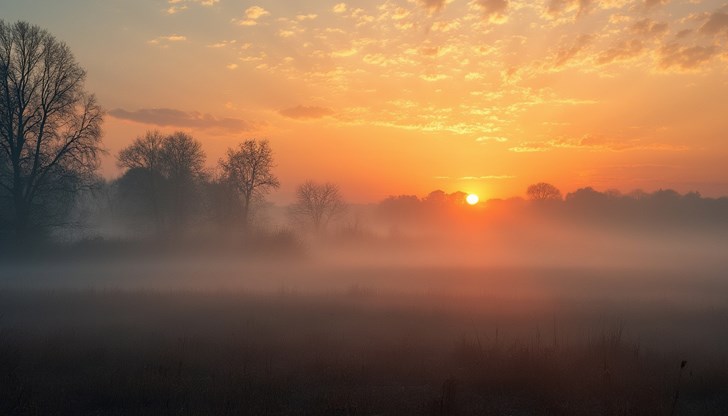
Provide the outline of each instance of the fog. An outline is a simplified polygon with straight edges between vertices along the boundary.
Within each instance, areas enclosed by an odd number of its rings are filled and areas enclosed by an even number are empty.
[[[172,414],[225,413],[245,408],[252,414],[349,414],[353,412],[401,414],[489,414],[542,412],[547,407],[555,414],[618,414],[621,405],[627,414],[664,414],[676,408],[691,414],[719,414],[728,404],[723,393],[728,385],[728,278],[728,242],[724,212],[679,210],[656,212],[642,205],[620,213],[578,210],[568,203],[544,204],[514,200],[491,202],[474,207],[456,204],[433,211],[412,210],[394,218],[381,210],[383,205],[351,206],[347,214],[316,233],[290,224],[285,209],[267,206],[267,214],[254,231],[220,234],[192,231],[176,238],[134,238],[101,230],[118,230],[124,222],[108,227],[114,218],[95,217],[95,238],[78,238],[75,233],[26,251],[5,251],[0,269],[0,324],[6,392],[12,399],[11,414],[30,414],[33,405],[55,414],[91,414],[95,412],[169,412],[169,402],[181,406]],[[123,380],[117,389],[101,382],[113,374]],[[58,388],[70,381],[71,391]],[[79,400],[69,407],[68,395]]]

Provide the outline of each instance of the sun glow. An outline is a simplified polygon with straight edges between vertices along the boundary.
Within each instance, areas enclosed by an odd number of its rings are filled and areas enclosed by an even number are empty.
[[[479,198],[478,195],[474,194],[469,194],[466,198],[466,202],[470,205],[475,205],[479,202]]]

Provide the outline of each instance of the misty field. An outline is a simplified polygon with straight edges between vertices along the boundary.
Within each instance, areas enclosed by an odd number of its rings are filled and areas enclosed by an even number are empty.
[[[110,259],[79,261],[59,259],[5,264],[0,295],[0,415],[290,415],[482,415],[671,415],[723,415],[728,407],[728,284],[723,269],[713,264],[684,268],[660,265],[620,267],[415,266],[404,262],[323,262],[292,256],[257,261],[226,258]]]

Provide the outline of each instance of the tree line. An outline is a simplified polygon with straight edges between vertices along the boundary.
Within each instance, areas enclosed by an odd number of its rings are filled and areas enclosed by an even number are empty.
[[[704,197],[697,192],[680,193],[671,189],[661,189],[651,192],[638,189],[625,193],[615,189],[599,191],[591,187],[584,187],[565,194],[551,183],[539,182],[525,188],[525,197],[516,197],[505,199],[492,199],[480,204],[480,208],[466,207],[465,198],[466,194],[462,192],[446,193],[440,190],[434,191],[423,197],[412,195],[399,195],[387,197],[376,206],[377,218],[390,224],[433,224],[444,221],[444,226],[466,213],[472,214],[467,218],[472,219],[474,215],[481,220],[514,218],[523,220],[540,218],[551,221],[568,222],[584,225],[606,225],[631,228],[637,230],[651,227],[674,228],[705,227],[716,230],[728,227],[728,197],[712,198]]]
[[[228,151],[219,162],[216,174],[205,170],[205,154],[199,141],[182,131],[166,135],[151,130],[117,154],[117,165],[125,171],[120,178],[109,184],[98,176],[100,157],[103,153],[101,127],[104,114],[95,97],[84,89],[86,73],[75,59],[69,47],[42,28],[24,22],[10,23],[0,20],[0,240],[19,243],[46,239],[52,230],[80,221],[79,199],[105,199],[108,207],[122,212],[123,216],[135,219],[159,235],[177,235],[184,232],[190,223],[203,217],[225,227],[238,223],[243,229],[249,228],[255,204],[260,203],[269,192],[279,188],[280,183],[272,170],[275,166],[271,148],[267,140],[246,140]],[[300,224],[319,230],[325,227],[329,220],[345,212],[346,206],[336,184],[306,181],[297,190],[297,200],[289,214]]]
[[[206,210],[210,218],[225,226],[237,221],[241,221],[243,228],[249,224],[254,199],[261,198],[281,185],[271,170],[274,166],[272,151],[267,141],[246,140],[236,148],[228,149],[225,157],[218,162],[219,174],[213,175],[205,170],[205,155],[201,143],[188,134],[181,132],[164,135],[157,131],[150,131],[119,152],[116,165],[125,170],[122,176],[111,185],[121,203],[121,210],[127,216],[151,223],[158,234],[172,235],[181,233],[202,210]]]
[[[125,171],[120,178],[106,186],[111,199],[119,202],[116,208],[120,216],[144,228],[151,225],[157,235],[175,236],[183,233],[192,226],[217,224],[219,230],[239,229],[245,233],[252,225],[253,218],[270,192],[280,187],[280,181],[273,171],[276,165],[270,143],[266,140],[249,139],[226,151],[225,156],[218,161],[216,169],[209,171],[205,169],[205,155],[200,142],[182,131],[164,135],[157,131],[150,131],[119,152],[116,164]],[[319,183],[309,180],[296,187],[296,202],[289,208],[289,216],[297,225],[317,231],[324,230],[330,220],[344,213],[347,207],[337,185],[330,183]]]

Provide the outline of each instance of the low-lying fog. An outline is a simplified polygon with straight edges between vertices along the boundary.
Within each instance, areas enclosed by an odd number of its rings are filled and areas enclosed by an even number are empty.
[[[599,413],[606,403],[625,403],[631,410],[623,414],[666,414],[678,407],[699,414],[718,414],[728,406],[723,393],[728,384],[728,240],[724,223],[692,224],[661,221],[603,222],[572,218],[515,215],[484,219],[468,213],[428,222],[420,220],[395,227],[375,223],[312,236],[274,228],[247,237],[128,240],[103,238],[43,247],[15,256],[4,255],[0,270],[0,388],[20,405],[43,403],[40,409],[69,409],[65,414],[90,414],[110,406],[130,411],[164,412],[170,402],[186,403],[178,414],[217,413],[262,405],[251,414],[296,414],[302,408],[317,414],[352,414],[339,410],[353,406],[368,413],[419,414],[449,397],[451,380],[459,386],[456,402],[461,414],[534,414],[549,406],[555,414]],[[67,408],[67,393],[57,393],[72,378],[79,401]],[[80,403],[112,394],[117,400],[87,407]],[[121,373],[125,377],[121,387],[103,384]],[[690,363],[684,381],[677,380],[682,360]],[[680,383],[686,384],[679,403],[672,397]]]

